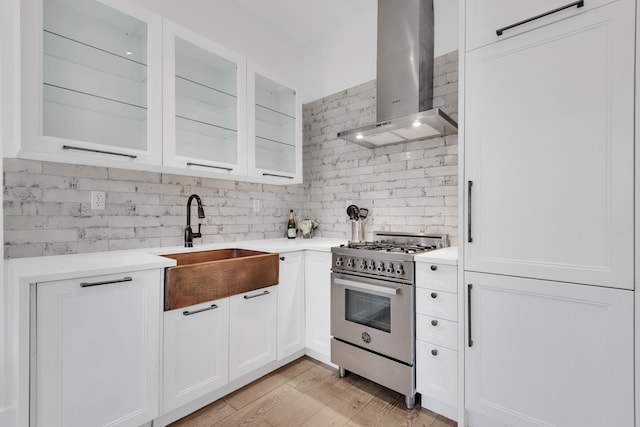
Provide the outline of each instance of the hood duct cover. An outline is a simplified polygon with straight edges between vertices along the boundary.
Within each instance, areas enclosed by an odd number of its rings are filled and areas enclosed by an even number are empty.
[[[433,0],[378,0],[377,83],[376,107],[378,123],[338,133],[338,137],[371,148],[379,146],[437,137],[457,133],[457,123],[441,110],[433,107],[434,19]]]

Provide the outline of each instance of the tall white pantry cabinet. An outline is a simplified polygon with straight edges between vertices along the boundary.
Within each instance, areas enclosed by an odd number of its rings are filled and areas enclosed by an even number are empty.
[[[632,0],[510,2],[506,0],[463,1],[462,98],[462,195],[463,269],[459,290],[464,299],[464,424],[475,427],[530,426],[634,426],[634,87],[636,3]]]

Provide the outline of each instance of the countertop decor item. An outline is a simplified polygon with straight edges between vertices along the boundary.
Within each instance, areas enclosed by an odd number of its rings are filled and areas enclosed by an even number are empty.
[[[303,238],[312,238],[314,230],[318,228],[318,225],[316,221],[308,219],[304,219],[300,221],[299,220],[298,229],[299,229],[301,233]]]

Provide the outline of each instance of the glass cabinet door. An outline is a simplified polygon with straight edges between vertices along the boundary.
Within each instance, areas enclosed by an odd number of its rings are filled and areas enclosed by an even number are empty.
[[[164,121],[165,143],[165,164],[193,169],[235,174],[246,173],[246,140],[244,136],[246,95],[245,67],[242,58],[204,38],[165,21],[164,29],[165,71],[165,100]]]
[[[301,178],[300,121],[300,111],[296,91],[260,73],[252,73],[253,81],[253,99],[251,99],[252,121],[252,132],[250,140],[252,151],[251,165],[255,174],[267,178],[290,179],[296,181]]]
[[[137,16],[115,9],[95,0],[42,0],[42,2],[23,2],[24,30],[24,86],[26,123],[23,127],[32,147],[37,151],[55,152],[64,148],[99,151],[149,161],[152,149],[149,143],[159,132],[161,105],[159,87],[161,71],[159,62],[150,64],[149,56],[150,44],[150,26],[157,32],[160,26],[144,11]],[[153,41],[160,43],[159,32]],[[159,163],[160,149],[154,159]]]

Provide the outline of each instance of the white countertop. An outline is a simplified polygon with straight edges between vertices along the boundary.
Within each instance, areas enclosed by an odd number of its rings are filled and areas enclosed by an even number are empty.
[[[275,253],[284,253],[305,250],[329,252],[331,247],[346,243],[346,240],[323,238],[301,239],[273,239],[227,242],[199,245],[189,248],[179,246],[156,248],[144,248],[131,250],[50,256],[13,259],[7,260],[8,266],[7,270],[13,278],[21,283],[32,283],[67,279],[77,277],[120,273],[129,271],[168,267],[176,265],[176,260],[162,257],[157,255],[229,248],[236,248]]]
[[[457,265],[458,255],[458,247],[446,247],[448,248],[439,249],[415,256],[414,259],[416,262],[433,263],[451,265]]]

